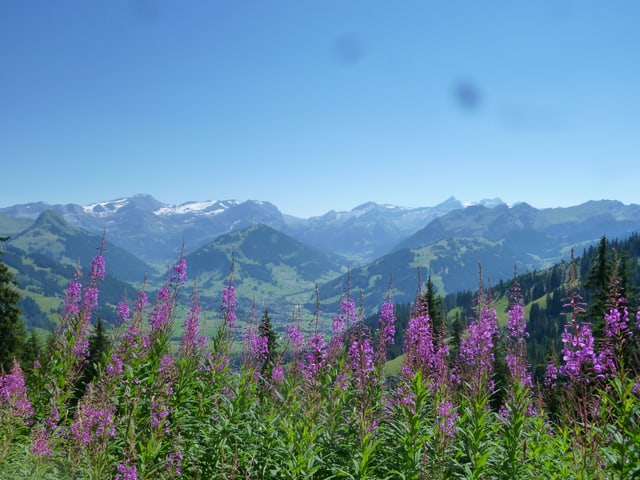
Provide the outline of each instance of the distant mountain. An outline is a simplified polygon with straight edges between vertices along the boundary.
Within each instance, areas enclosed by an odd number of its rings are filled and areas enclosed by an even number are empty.
[[[205,292],[212,302],[219,302],[220,294],[230,274],[233,255],[234,267],[234,281],[239,297],[246,303],[255,297],[260,304],[291,314],[290,308],[308,299],[313,294],[315,282],[323,282],[335,277],[344,272],[343,259],[334,255],[325,254],[313,248],[307,247],[291,237],[265,225],[255,225],[244,229],[221,235],[212,242],[186,257],[188,268],[188,278],[196,280],[199,290]]]
[[[195,279],[206,305],[215,310],[231,264],[231,253],[235,254],[238,293],[245,305],[255,297],[257,302],[286,309],[295,304],[304,304],[314,309],[314,283],[318,281],[323,311],[331,313],[348,285],[355,298],[363,292],[366,309],[378,307],[391,281],[394,299],[399,302],[411,302],[418,287],[418,270],[423,283],[429,274],[441,293],[475,289],[478,279],[478,263],[482,265],[485,280],[495,283],[511,277],[515,265],[523,272],[542,268],[567,258],[572,247],[579,253],[597,242],[603,234],[611,239],[622,238],[640,230],[640,206],[605,200],[588,202],[569,208],[536,209],[525,203],[508,206],[498,199],[485,200],[465,207],[453,197],[436,206],[411,209],[372,203],[363,204],[348,212],[330,212],[323,216],[301,219],[283,215],[272,203],[256,201],[222,201],[190,202],[177,206],[165,205],[146,194],[130,198],[81,206],[70,205],[47,208],[47,204],[37,203],[0,209],[0,236],[11,235],[10,245],[30,255],[38,254],[73,267],[79,258],[83,265],[89,264],[102,234],[106,230],[108,271],[123,281],[140,282],[149,271],[151,287],[157,286],[156,270],[137,258],[151,259],[156,268],[164,270],[173,262],[184,240],[188,256],[189,278]]]
[[[502,204],[490,208],[478,205],[452,211],[435,219],[425,227],[397,245],[394,252],[350,272],[351,290],[363,292],[367,307],[373,307],[383,297],[392,274],[395,300],[402,302],[412,301],[418,288],[418,268],[421,269],[423,282],[429,274],[441,293],[450,293],[463,290],[473,290],[478,282],[479,265],[482,265],[484,279],[494,283],[511,278],[515,265],[520,272],[544,268],[568,258],[571,248],[576,248],[576,253],[598,242],[604,234],[610,239],[624,238],[640,230],[640,206],[605,200],[588,202],[575,207],[538,210],[523,202],[512,207]],[[348,283],[347,276],[332,281],[322,287],[320,295],[334,303],[338,302],[337,292]]]
[[[349,258],[352,263],[366,263],[387,252],[389,248],[426,225],[435,218],[452,210],[463,208],[463,204],[453,197],[433,207],[406,208],[389,205],[380,205],[370,202],[359,206],[348,212],[330,212],[322,216],[305,219],[284,215],[272,203],[261,201],[214,200],[199,202],[187,202],[177,206],[163,203],[148,195],[142,195],[86,205],[50,205],[40,202],[1,208],[0,216],[34,220],[46,210],[54,210],[71,224],[99,234],[106,230],[109,240],[146,261],[159,266],[166,266],[175,256],[183,242],[189,251],[194,251],[210,242],[220,235],[258,224],[266,225],[283,232],[310,246]]]
[[[2,254],[2,259],[14,272],[14,278],[18,283],[18,289],[20,293],[20,300],[18,305],[22,312],[25,323],[28,328],[36,327],[50,330],[58,319],[61,312],[65,289],[70,279],[74,278],[76,267],[69,264],[64,264],[57,261],[45,254],[34,252],[29,253],[10,245]],[[123,298],[126,292],[130,295],[137,291],[132,285],[117,278],[113,274],[109,257],[107,257],[107,273],[100,286],[99,307],[93,319],[102,318],[108,325],[116,320],[116,311],[115,307]],[[89,268],[85,268],[79,282],[87,286]]]
[[[339,212],[331,211],[320,217],[312,217],[306,220],[289,220],[284,230],[304,243],[326,251],[340,254],[359,264],[365,263],[386,254],[400,239],[411,235],[434,219],[451,211],[464,208],[462,203],[452,197],[433,207],[408,208],[389,205],[382,205],[370,202],[361,205],[348,212]]]
[[[10,239],[8,244],[27,253],[37,253],[48,257],[57,262],[75,267],[78,262],[86,269],[90,266],[93,259],[101,242],[102,237],[68,224],[60,214],[52,210],[45,210],[28,228]],[[119,279],[126,281],[138,282],[142,281],[147,273],[153,273],[153,269],[148,265],[130,253],[112,243],[107,239],[104,246],[105,255],[109,257],[108,272]]]
[[[264,223],[279,228],[284,226],[283,215],[269,202],[248,201],[244,202],[232,201],[189,202],[176,206],[167,205],[148,195],[137,195],[133,197],[81,206],[77,205],[50,205],[40,202],[0,209],[0,215],[21,218],[35,218],[46,210],[54,210],[70,224],[84,228],[95,233],[106,232],[110,241],[146,261],[161,267],[173,261],[183,242],[190,251],[194,251],[220,235],[259,223]]]
[[[0,214],[0,236],[7,236],[11,237],[29,227],[34,221],[27,218],[12,217],[5,215]]]
[[[536,209],[525,203],[520,203],[512,207],[503,204],[490,208],[482,206],[473,206],[451,212],[436,219],[407,239],[397,245],[396,249],[409,248],[418,248],[448,238],[482,238],[493,242],[506,239],[513,241],[533,255],[547,256],[560,255],[558,245],[575,246],[590,244],[605,234],[613,238],[628,235],[640,228],[640,205],[625,205],[618,201],[602,200],[587,202],[581,205],[565,208]]]

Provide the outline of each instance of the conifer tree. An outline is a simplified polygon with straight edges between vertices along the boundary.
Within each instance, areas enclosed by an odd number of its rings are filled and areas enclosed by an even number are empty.
[[[589,306],[587,310],[587,315],[592,323],[592,329],[593,333],[596,338],[602,338],[604,334],[604,317],[609,299],[609,289],[611,285],[613,270],[612,260],[609,251],[609,244],[606,236],[602,236],[598,246],[587,278],[584,285],[589,293]]]
[[[438,296],[434,285],[430,276],[429,275],[426,285],[427,289],[423,298],[427,303],[428,314],[431,320],[434,341],[438,340],[443,332],[443,323],[444,321],[442,313],[442,297]]]
[[[42,349],[40,342],[37,337],[35,331],[32,329],[30,334],[25,342],[23,347],[22,358],[22,363],[26,371],[31,370],[33,367],[35,362],[40,360]]]
[[[88,385],[98,376],[99,372],[105,361],[105,355],[109,352],[110,346],[110,342],[104,327],[103,319],[99,317],[89,338],[89,356],[83,369],[81,378],[79,379],[76,391],[79,397],[84,393]]]
[[[273,329],[268,311],[269,310],[265,308],[261,323],[258,328],[258,332],[259,336],[267,339],[268,352],[264,364],[263,371],[270,368],[275,361],[277,354],[277,336]]]
[[[2,260],[2,248],[0,247],[0,371],[8,372],[12,367],[14,359],[20,359],[25,336],[25,328],[21,318],[21,311],[17,306],[20,296],[16,288],[17,283],[8,267]],[[7,236],[0,238],[0,245],[8,240]]]
[[[462,335],[464,331],[464,326],[461,317],[459,309],[455,314],[455,318],[452,325],[452,338],[451,342],[452,350],[452,357],[454,358],[458,356],[459,351],[462,338]]]

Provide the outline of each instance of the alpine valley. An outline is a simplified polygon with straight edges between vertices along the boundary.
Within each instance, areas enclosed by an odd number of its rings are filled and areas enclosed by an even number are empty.
[[[538,270],[568,259],[573,247],[578,255],[604,237],[620,240],[640,230],[640,205],[608,200],[591,201],[572,207],[537,209],[523,202],[510,206],[497,199],[484,200],[468,206],[452,197],[433,207],[406,208],[369,202],[344,212],[331,211],[319,217],[298,218],[282,213],[275,205],[264,201],[217,200],[168,205],[146,194],[86,205],[52,205],[42,202],[0,208],[0,237],[11,237],[4,245],[3,259],[12,269],[22,295],[21,305],[27,326],[47,327],[55,319],[66,284],[79,263],[86,272],[103,237],[108,276],[101,290],[103,308],[98,314],[107,320],[114,319],[114,307],[125,292],[131,299],[143,285],[150,292],[159,286],[183,247],[187,260],[189,281],[197,286],[203,309],[215,317],[222,289],[234,264],[234,277],[240,309],[268,308],[275,321],[287,321],[298,306],[303,315],[313,316],[318,298],[322,312],[332,316],[342,295],[348,288],[353,296],[361,297],[366,313],[376,310],[391,285],[391,293],[396,304],[413,301],[420,281],[430,277],[440,294],[475,289],[480,263],[485,279],[494,284],[512,278],[515,266],[520,273]]]

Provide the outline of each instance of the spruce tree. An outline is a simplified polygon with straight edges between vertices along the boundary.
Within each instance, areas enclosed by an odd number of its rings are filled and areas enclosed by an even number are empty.
[[[458,356],[461,343],[462,337],[464,330],[464,326],[460,314],[460,310],[455,311],[455,318],[452,325],[452,337],[451,341],[452,351],[452,358],[456,358]]]
[[[609,251],[609,244],[606,236],[603,236],[600,241],[594,257],[584,286],[589,293],[589,306],[587,310],[587,315],[592,323],[592,329],[593,333],[596,338],[602,338],[604,334],[604,318],[609,300],[610,295],[609,291],[613,275],[613,264]]]
[[[23,368],[27,371],[33,369],[35,361],[40,361],[42,350],[41,344],[38,339],[34,330],[32,329],[30,334],[24,344],[22,354],[22,360]]]
[[[83,368],[81,376],[76,385],[75,390],[75,395],[77,401],[85,392],[88,385],[95,380],[105,363],[106,357],[110,349],[110,342],[104,327],[103,319],[99,317],[89,337],[89,356],[86,363]]]
[[[265,308],[261,323],[258,328],[259,337],[267,338],[268,353],[263,368],[263,372],[269,370],[274,363],[277,355],[277,336],[273,329],[268,311],[269,310]]]
[[[2,237],[0,240],[0,371],[8,372],[12,367],[14,359],[20,359],[22,355],[22,348],[24,343],[25,333],[25,328],[21,318],[21,311],[17,306],[20,296],[16,288],[17,284],[9,268],[2,260],[2,243],[7,241],[9,237]]]
[[[433,337],[434,341],[438,340],[443,332],[443,325],[444,321],[442,313],[442,298],[436,294],[436,290],[431,278],[429,275],[426,285],[427,289],[423,297],[427,304],[427,310],[431,321],[433,332]]]

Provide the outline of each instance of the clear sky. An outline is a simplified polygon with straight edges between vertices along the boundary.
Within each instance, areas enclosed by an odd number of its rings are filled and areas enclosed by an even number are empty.
[[[575,205],[590,199],[613,199],[640,204],[640,2],[633,0],[467,1],[393,0],[130,0],[4,0],[0,2],[0,206],[37,201],[86,204],[145,192],[171,205],[193,200],[227,199],[271,201],[285,213],[306,217],[334,210],[348,210],[366,201],[407,206],[432,206],[452,196],[466,202],[497,196],[509,203],[525,201],[538,208]]]

